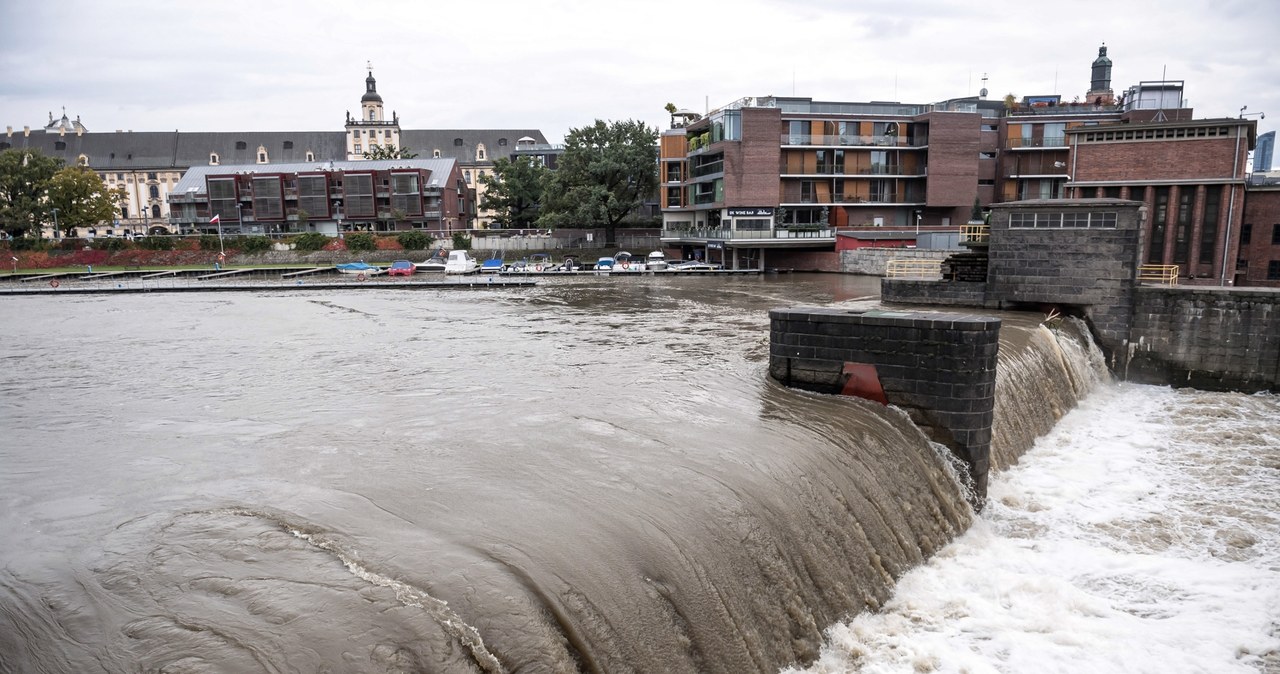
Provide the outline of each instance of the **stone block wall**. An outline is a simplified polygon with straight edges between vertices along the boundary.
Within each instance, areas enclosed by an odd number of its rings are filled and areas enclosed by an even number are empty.
[[[1265,289],[1161,287],[1144,286],[1137,288],[1129,349],[1120,374],[1132,381],[1192,387],[1208,390],[1280,391],[1280,290]]]
[[[885,276],[889,260],[898,259],[944,260],[955,251],[945,250],[865,247],[856,249],[839,251],[840,272],[847,273],[880,276]]]
[[[978,499],[985,499],[989,464],[1000,320],[992,317],[884,310],[863,311],[804,307],[771,310],[770,376],[785,385],[825,393],[854,395],[902,407],[930,437],[948,447],[968,465]]]
[[[881,282],[881,298],[883,302],[904,304],[950,306],[984,307],[985,303],[986,283],[942,281],[933,281],[884,278]]]

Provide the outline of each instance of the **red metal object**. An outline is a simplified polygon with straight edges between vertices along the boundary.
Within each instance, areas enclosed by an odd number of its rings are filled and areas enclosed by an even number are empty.
[[[887,405],[888,401],[878,377],[878,372],[873,364],[845,362],[843,366],[842,372],[846,379],[841,391],[841,395],[855,396],[881,403]]]

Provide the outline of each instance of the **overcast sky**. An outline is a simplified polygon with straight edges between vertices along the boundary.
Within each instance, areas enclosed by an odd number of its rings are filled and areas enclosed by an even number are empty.
[[[1117,94],[1143,80],[1186,80],[1185,96],[1198,117],[1236,117],[1242,107],[1269,114],[1258,130],[1272,130],[1280,118],[1280,3],[1270,0],[1086,0],[1074,2],[935,0],[736,0],[732,2],[634,2],[630,0],[500,0],[457,3],[377,0],[343,3],[260,0],[172,1],[138,0],[31,2],[0,0],[0,67],[0,125],[41,127],[64,107],[91,131],[228,131],[341,130],[348,110],[357,112],[369,61],[388,110],[398,111],[403,128],[537,128],[556,143],[571,129],[603,120],[638,119],[660,129],[667,128],[666,102],[703,113],[745,96],[796,95],[822,100],[926,103],[978,93],[985,72],[991,98],[1059,93],[1066,101],[1086,93],[1097,48],[1105,41],[1114,64],[1111,86]]]

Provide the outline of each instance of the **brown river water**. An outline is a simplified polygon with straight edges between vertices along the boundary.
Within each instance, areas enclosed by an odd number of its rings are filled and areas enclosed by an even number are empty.
[[[768,310],[780,306],[875,303],[878,278],[800,274],[733,278],[550,278],[534,288],[472,291],[323,291],[4,298],[0,456],[0,672],[767,672],[816,662],[832,624],[884,608],[902,575],[925,562],[975,522],[951,461],[898,411],[862,401],[788,390],[767,378]],[[1004,468],[1094,386],[1098,358],[1070,335],[1056,339],[1033,318],[1009,318],[1004,329],[995,462]]]

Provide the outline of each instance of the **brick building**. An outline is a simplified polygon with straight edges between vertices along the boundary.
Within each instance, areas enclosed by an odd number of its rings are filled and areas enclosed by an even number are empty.
[[[1268,174],[1253,174],[1247,187],[1243,218],[1240,233],[1236,275],[1245,277],[1248,286],[1280,287],[1280,171]]]

